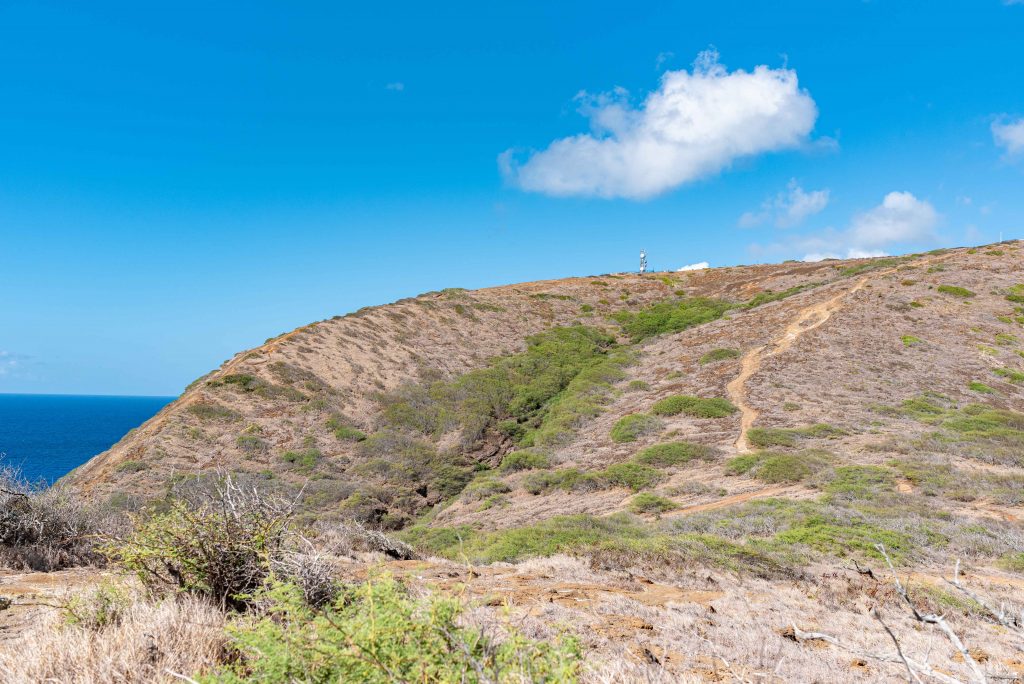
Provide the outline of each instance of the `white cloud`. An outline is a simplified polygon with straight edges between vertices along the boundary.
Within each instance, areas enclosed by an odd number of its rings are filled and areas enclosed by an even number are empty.
[[[0,376],[6,375],[16,369],[22,357],[0,349]]]
[[[799,87],[796,71],[784,68],[774,69],[762,65],[749,72],[743,70],[729,71],[717,61],[718,53],[711,51],[700,54],[691,71],[682,70],[663,73],[659,89],[647,95],[639,106],[634,106],[623,89],[595,97],[582,93],[580,112],[590,120],[592,132],[557,140],[519,163],[510,149],[499,156],[499,163],[508,180],[522,189],[557,196],[574,195],[644,199],[723,170],[735,160],[775,150],[798,147],[807,143],[817,117],[817,108],[811,96]]]
[[[385,89],[393,91],[400,92],[404,91],[405,87],[404,82],[392,82],[385,85]]]
[[[1020,118],[1014,121],[996,121],[991,124],[991,130],[993,137],[994,143],[998,146],[1005,148],[1007,154],[1012,156],[1024,152],[1024,118]]]
[[[674,58],[674,53],[670,51],[660,52],[656,58],[655,69],[660,70],[663,65],[668,61]]]
[[[695,263],[695,264],[686,265],[678,269],[677,268],[677,272],[694,271],[699,270],[709,269],[709,262],[704,261],[704,262]]]
[[[758,212],[746,212],[739,217],[738,225],[745,228],[754,227],[770,220],[778,227],[791,227],[799,225],[808,217],[821,211],[828,205],[830,193],[829,188],[807,192],[802,189],[795,179],[791,179],[785,191],[778,193],[775,197],[765,201]]]

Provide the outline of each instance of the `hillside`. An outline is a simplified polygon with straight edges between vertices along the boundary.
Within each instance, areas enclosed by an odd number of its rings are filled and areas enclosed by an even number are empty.
[[[971,580],[994,596],[1013,599],[1024,578],[1024,267],[1024,242],[889,258],[748,266],[679,273],[617,274],[433,293],[307,325],[242,353],[197,381],[161,413],[67,477],[67,484],[117,508],[130,509],[227,474],[300,500],[306,519],[352,519],[399,534],[435,561],[392,563],[393,571],[442,587],[469,580],[473,595],[501,597],[544,625],[590,625],[588,644],[601,654],[630,653],[630,667],[701,679],[783,680],[898,679],[901,665],[879,664],[855,653],[892,646],[868,608],[898,603],[876,544],[913,577],[922,601],[959,619],[982,610],[940,581],[960,558]],[[994,672],[1020,674],[1024,659],[998,623],[962,626]],[[813,647],[788,628],[798,620],[801,628],[845,633],[857,648]],[[907,621],[908,645],[931,649]],[[462,564],[507,562],[472,571]]]

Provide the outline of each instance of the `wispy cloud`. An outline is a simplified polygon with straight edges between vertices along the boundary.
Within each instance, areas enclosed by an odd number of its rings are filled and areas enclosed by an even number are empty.
[[[596,96],[580,93],[580,113],[589,118],[592,132],[561,139],[519,161],[512,149],[499,155],[499,163],[506,178],[521,189],[556,196],[593,196],[607,198],[645,199],[720,171],[739,158],[806,145],[817,117],[817,106],[807,91],[800,88],[796,72],[785,68],[773,69],[762,65],[749,72],[742,70],[729,71],[718,62],[718,53],[709,50],[698,57],[691,70],[668,71],[662,76],[660,87],[635,107],[624,89]]]
[[[405,88],[405,84],[402,82],[390,82],[385,85],[385,89],[392,91],[398,92],[402,92]]]
[[[0,349],[0,376],[5,376],[11,374],[17,370],[20,365],[29,358],[23,355],[17,354]]]
[[[895,244],[917,242],[934,239],[934,232],[939,220],[939,214],[929,202],[919,199],[909,192],[890,192],[884,198],[881,204],[854,217],[848,229],[831,235],[826,235],[806,240],[804,247],[810,251],[804,258],[810,262],[824,258],[844,256],[850,258],[886,255],[885,248]]]
[[[1007,119],[1005,117],[992,123],[991,127],[994,143],[998,146],[1004,148],[1008,156],[1017,156],[1024,152],[1024,118],[1019,118],[1015,120]],[[1019,3],[1024,5],[1024,0]]]
[[[709,268],[709,262],[704,261],[704,262],[695,263],[695,264],[686,265],[677,269],[678,272],[694,271],[699,270],[703,270]]]
[[[770,221],[778,227],[793,227],[802,223],[806,218],[822,211],[828,205],[830,194],[829,188],[807,192],[799,185],[795,178],[787,184],[786,190],[763,202],[759,210],[754,212],[746,212],[739,217],[738,225],[745,228],[754,227]]]

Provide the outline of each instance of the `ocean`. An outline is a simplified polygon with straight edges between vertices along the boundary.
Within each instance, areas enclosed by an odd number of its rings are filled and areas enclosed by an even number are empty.
[[[0,394],[0,465],[17,468],[30,481],[44,480],[52,483],[93,456],[106,450],[132,429],[141,425],[175,397],[100,396]]]

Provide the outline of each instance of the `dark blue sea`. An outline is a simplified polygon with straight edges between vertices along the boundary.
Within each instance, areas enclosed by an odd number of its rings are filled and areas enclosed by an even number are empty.
[[[41,395],[0,394],[0,454],[4,455],[0,464],[20,469],[24,477],[31,481],[44,480],[51,483],[95,455],[105,451],[129,431],[145,422],[175,397]]]

